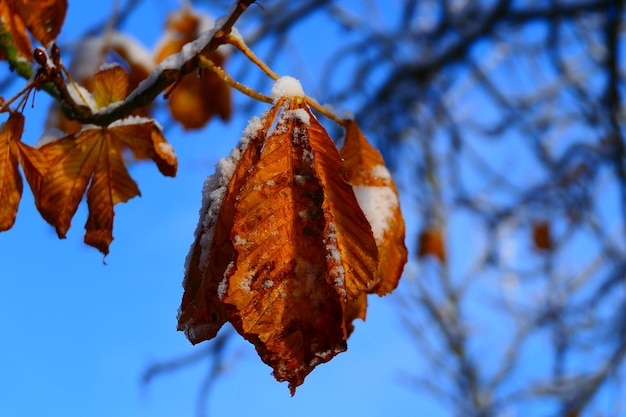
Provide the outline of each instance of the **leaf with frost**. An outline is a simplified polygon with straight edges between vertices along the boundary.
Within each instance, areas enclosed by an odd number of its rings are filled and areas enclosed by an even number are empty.
[[[213,338],[227,319],[220,298],[225,290],[223,280],[225,273],[235,256],[235,252],[231,237],[235,207],[239,193],[249,176],[249,170],[258,160],[267,132],[267,126],[271,124],[276,114],[277,109],[264,117],[264,121],[253,119],[244,133],[242,139],[230,156],[217,163],[215,174],[206,179],[203,191],[203,201],[194,242],[187,257],[185,275],[183,283],[184,293],[178,315],[178,330],[184,331],[188,339],[194,344]]]
[[[242,336],[254,344],[262,360],[272,367],[277,381],[288,381],[292,394],[317,364],[325,362],[346,349],[349,332],[346,320],[352,313],[346,311],[347,303],[355,300],[374,284],[377,265],[377,248],[369,225],[346,178],[345,168],[334,144],[301,97],[281,97],[254,130],[254,135],[245,148],[240,147],[218,167],[218,172],[205,183],[203,206],[194,244],[189,252],[178,328],[194,343],[214,336],[226,317]]]
[[[405,236],[405,225],[400,207],[398,193],[391,176],[384,163],[382,156],[367,140],[354,120],[347,121],[345,142],[340,152],[344,159],[349,181],[354,188],[358,201],[371,225],[378,246],[379,260],[376,285],[368,292],[374,292],[380,295],[384,295],[396,288],[404,267],[407,261],[407,250],[404,242]]]

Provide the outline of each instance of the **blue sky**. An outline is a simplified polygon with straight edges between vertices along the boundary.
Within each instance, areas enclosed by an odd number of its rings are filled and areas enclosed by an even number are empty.
[[[214,120],[204,131],[185,133],[173,125],[165,133],[179,156],[179,173],[176,179],[162,177],[151,163],[141,163],[131,167],[131,176],[137,181],[143,196],[116,206],[114,241],[104,266],[100,252],[82,244],[86,211],[83,203],[75,216],[67,240],[58,240],[54,231],[36,212],[30,191],[26,187],[14,229],[0,234],[1,287],[0,299],[0,416],[21,417],[52,415],[77,416],[194,416],[197,410],[198,392],[209,362],[158,377],[149,386],[141,385],[141,376],[149,365],[201,349],[202,345],[193,348],[181,333],[176,331],[176,313],[182,293],[183,263],[195,231],[202,183],[220,157],[225,156],[236,143],[251,114],[236,114],[228,125]],[[409,416],[419,409],[422,415],[437,415],[438,409],[408,385],[402,374],[418,372],[420,357],[399,319],[396,295],[371,300],[367,323],[358,322],[347,351],[315,369],[291,399],[287,385],[276,382],[251,345],[238,336],[230,340],[226,355],[227,368],[214,387],[207,410],[210,415],[303,416],[378,416],[382,415]],[[111,13],[110,2],[99,2],[96,10],[92,4],[72,0],[59,43],[69,42]],[[153,46],[162,29],[166,11],[177,6],[175,1],[165,1],[152,8],[142,7],[126,24],[145,45]],[[25,142],[33,144],[41,133],[49,100],[40,92],[34,109],[26,109]],[[283,64],[275,69],[280,73],[292,71],[298,64]],[[304,61],[316,58],[312,52]],[[8,74],[3,66],[1,76]]]

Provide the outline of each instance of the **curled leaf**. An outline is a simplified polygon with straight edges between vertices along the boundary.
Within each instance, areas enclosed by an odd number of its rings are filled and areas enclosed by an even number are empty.
[[[168,105],[173,118],[179,122],[186,129],[197,129],[203,127],[215,114],[223,120],[229,120],[231,115],[231,104],[230,89],[228,85],[209,70],[200,70],[196,73],[189,74],[178,81],[170,92]],[[172,54],[180,52],[185,44],[194,40],[204,31],[213,26],[212,20],[188,7],[184,7],[183,9],[170,15],[167,22],[165,35],[157,47],[155,54],[155,62],[159,63]],[[223,66],[224,56],[220,51],[213,51],[206,57],[218,66]]]
[[[185,276],[183,283],[184,293],[178,315],[178,330],[184,331],[188,339],[194,344],[213,338],[227,319],[219,294],[224,295],[223,278],[227,269],[235,257],[235,250],[231,238],[235,208],[240,191],[249,177],[249,168],[258,162],[261,147],[265,140],[267,120],[276,117],[274,112],[265,116],[264,120],[254,119],[250,122],[240,142],[229,157],[222,159],[216,166],[215,174],[207,178],[203,190],[203,199],[199,222],[195,234],[195,238],[186,260]]]
[[[60,32],[65,19],[66,12],[68,7],[67,0],[15,0],[15,6],[16,10],[35,39],[45,46],[55,39]]]
[[[19,113],[12,113],[7,122],[0,127],[0,231],[5,231],[11,228],[14,224],[18,208],[22,193],[23,185],[22,179],[18,168],[17,143],[19,142],[23,131],[24,121],[24,117]]]
[[[346,349],[352,316],[360,313],[349,308],[348,303],[354,303],[375,284],[378,259],[377,247],[370,227],[346,178],[343,162],[334,144],[300,96],[280,97],[270,113],[257,123],[246,149],[240,147],[225,162],[218,165],[218,172],[205,183],[203,208],[194,243],[188,256],[183,299],[179,316],[179,330],[184,330],[193,343],[212,337],[227,318],[241,335],[254,344],[262,360],[272,367],[277,381],[288,381],[291,393],[319,363],[325,362]]]
[[[0,0],[0,59],[5,59],[7,54],[12,61],[17,59],[17,57],[27,60],[29,62],[33,62],[32,51],[32,45],[29,37],[26,31],[26,26],[21,16],[16,9],[16,3],[12,0]],[[11,53],[18,56],[11,57]]]
[[[46,162],[38,151],[20,141],[24,125],[24,117],[19,113],[11,113],[8,120],[0,128],[0,231],[8,230],[13,226],[16,216],[23,189],[23,181],[18,169],[18,164],[22,166],[26,178],[35,193],[40,187],[42,174],[46,169]]]
[[[371,225],[379,252],[379,262],[376,277],[376,284],[367,292],[374,292],[381,296],[387,294],[396,288],[404,267],[407,261],[407,250],[404,242],[405,238],[405,225],[400,207],[397,189],[380,153],[369,143],[354,120],[346,120],[346,135],[344,144],[340,151],[345,163],[349,182],[354,187],[357,199]]]

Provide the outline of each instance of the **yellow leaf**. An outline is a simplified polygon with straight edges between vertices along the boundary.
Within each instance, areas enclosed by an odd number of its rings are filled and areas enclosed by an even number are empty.
[[[36,204],[44,219],[55,227],[59,237],[64,238],[83,195],[86,190],[89,213],[86,225],[85,243],[95,247],[106,255],[113,236],[114,205],[128,200],[140,194],[137,185],[128,173],[124,161],[123,154],[128,148],[137,159],[152,159],[164,175],[175,176],[177,169],[177,159],[173,150],[154,121],[140,117],[132,116],[102,128],[88,128],[42,146],[40,150],[53,167],[46,172],[38,189],[33,189]],[[128,86],[128,77],[122,67],[114,66],[98,72],[94,78],[94,98],[99,108],[124,99]]]
[[[378,249],[369,223],[348,181],[347,173],[342,158],[327,133],[309,109],[304,107],[310,116],[311,127],[309,132],[311,147],[315,156],[314,162],[325,192],[324,206],[327,223],[335,227],[337,239],[336,246],[341,254],[341,258],[346,272],[345,283],[348,299],[354,302],[363,291],[370,291],[376,283],[376,273],[379,261]]]
[[[314,368],[346,349],[353,318],[365,316],[366,296],[375,284],[378,265],[377,245],[370,226],[349,183],[343,162],[333,142],[300,96],[279,97],[268,114],[246,130],[247,147],[239,147],[217,167],[216,173],[205,182],[203,204],[194,242],[187,258],[183,297],[178,319],[178,329],[184,331],[193,344],[213,337],[227,319],[243,337],[254,344],[262,360],[273,368],[273,376],[280,381],[287,381],[292,394]],[[301,91],[290,84],[289,88],[278,87],[277,91]]]
[[[42,175],[48,168],[48,163],[39,151],[21,142],[21,137],[24,124],[24,117],[19,113],[11,113],[8,120],[0,129],[0,231],[9,230],[14,223],[22,193],[23,183],[18,170],[18,162],[22,167],[26,178],[35,194],[41,187]]]
[[[173,177],[177,174],[177,158],[172,147],[167,141],[163,135],[161,129],[152,120],[141,118],[131,117],[111,126],[108,130],[115,138],[117,144],[123,148],[127,147],[131,150],[134,157],[138,159],[151,159],[156,163],[159,170],[163,175]]]
[[[262,359],[273,368],[275,378],[280,381],[288,381],[292,394],[316,365],[327,361],[347,348],[346,303],[354,301],[374,282],[377,263],[377,248],[368,223],[359,207],[351,187],[345,180],[345,173],[341,158],[331,139],[301,98],[291,97],[277,103],[273,110],[282,109],[278,122],[263,146],[258,162],[246,170],[249,174],[238,195],[230,238],[235,248],[235,258],[227,268],[221,286],[225,308],[230,320],[238,331],[255,345]],[[266,119],[265,131],[271,126],[271,119]]]
[[[94,87],[93,96],[98,108],[103,108],[113,103],[124,100],[124,99],[128,93],[129,81],[129,77],[125,70],[120,66],[114,65],[98,72],[94,76]]]

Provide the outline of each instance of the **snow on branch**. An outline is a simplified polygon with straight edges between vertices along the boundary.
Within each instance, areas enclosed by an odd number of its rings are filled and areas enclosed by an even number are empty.
[[[181,51],[167,58],[152,71],[149,76],[132,91],[126,99],[94,112],[89,108],[74,99],[63,77],[59,76],[50,77],[52,82],[58,90],[63,101],[70,111],[71,118],[86,124],[105,126],[129,115],[134,110],[149,104],[170,85],[176,82],[186,75],[198,68],[199,56],[207,54],[217,49],[232,30],[235,23],[246,9],[252,4],[255,0],[239,0],[234,4],[226,15],[216,21],[215,26],[202,34],[199,38],[185,45]],[[52,68],[47,68],[44,63],[43,71],[56,71]]]

